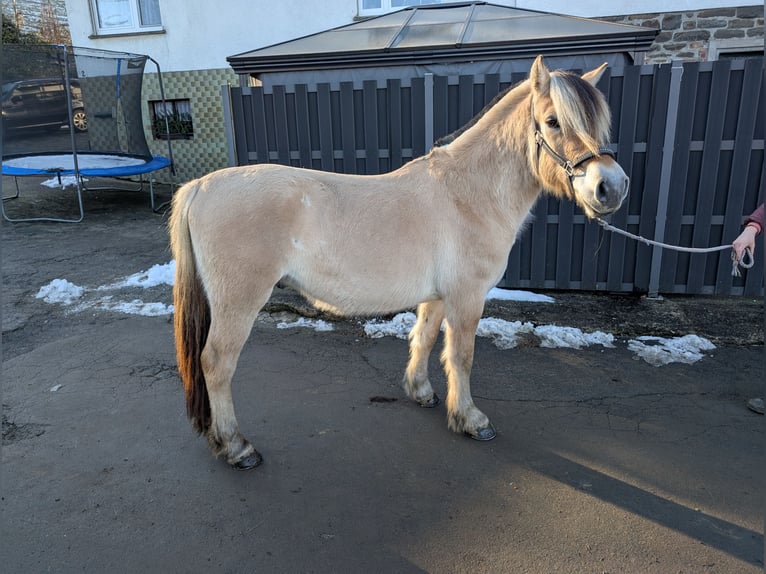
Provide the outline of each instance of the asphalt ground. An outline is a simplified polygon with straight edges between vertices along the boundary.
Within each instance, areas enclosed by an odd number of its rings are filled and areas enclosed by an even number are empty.
[[[245,347],[233,385],[240,427],[265,457],[263,465],[250,472],[236,472],[212,456],[187,422],[175,363],[170,316],[146,317],[93,308],[81,311],[35,298],[40,288],[58,277],[91,289],[170,260],[164,217],[149,211],[147,194],[105,191],[86,194],[83,223],[2,223],[2,523],[0,563],[4,572],[249,572],[747,573],[763,570],[763,417],[746,409],[747,399],[763,395],[763,299],[669,296],[658,302],[637,296],[596,293],[550,293],[556,304],[492,302],[487,315],[615,333],[615,348],[548,349],[529,339],[515,349],[499,350],[486,338],[477,341],[472,394],[499,431],[495,441],[479,443],[448,431],[444,407],[423,410],[406,399],[400,385],[408,353],[405,340],[365,338],[360,319],[335,320],[333,332],[276,328],[277,321],[315,315],[294,292],[276,291]],[[695,363],[651,366],[626,348],[626,340],[639,335],[680,336],[691,332],[710,339],[717,347]],[[24,179],[22,198],[5,203],[19,215],[70,209],[71,194],[39,190],[34,182]],[[170,286],[126,290],[113,296],[171,303]],[[444,378],[435,352],[430,370],[437,393],[444,397]]]

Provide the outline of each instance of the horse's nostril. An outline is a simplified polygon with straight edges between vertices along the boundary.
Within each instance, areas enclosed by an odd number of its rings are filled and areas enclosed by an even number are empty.
[[[599,182],[599,183],[596,189],[596,199],[602,204],[607,204],[609,200],[609,195],[608,191],[607,186],[603,180]]]

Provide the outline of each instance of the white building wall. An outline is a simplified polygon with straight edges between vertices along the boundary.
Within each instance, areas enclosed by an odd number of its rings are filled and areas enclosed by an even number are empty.
[[[88,0],[65,0],[73,45],[93,48],[149,54],[161,64],[163,72],[229,68],[225,57],[322,31],[352,22],[357,15],[357,0],[334,0],[330,3],[300,0],[223,0],[219,1],[159,0],[164,33],[93,37],[94,33]]]

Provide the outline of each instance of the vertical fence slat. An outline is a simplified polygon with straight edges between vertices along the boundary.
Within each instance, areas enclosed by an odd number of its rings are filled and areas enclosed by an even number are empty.
[[[668,195],[670,191],[670,181],[678,112],[680,84],[683,70],[679,62],[673,65],[656,66],[652,77],[653,83],[652,101],[649,110],[650,120],[644,169],[645,175],[639,227],[639,234],[645,237],[651,237],[661,243],[664,239]],[[638,248],[636,263],[636,288],[648,291],[650,297],[657,297],[662,258],[662,250],[658,247],[653,248],[643,245]]]
[[[637,118],[640,74],[640,67],[632,66],[624,69],[622,100],[619,128],[619,138],[617,158],[629,178],[632,174],[633,152]],[[624,236],[614,236],[610,244],[610,249],[607,288],[614,291],[622,291],[623,263],[625,258],[626,240]],[[612,217],[612,224],[625,230],[627,221],[627,209],[623,208],[617,211]]]
[[[426,126],[431,120],[427,119],[425,78],[413,78],[411,82],[411,117],[412,139],[413,159],[424,155],[426,151]],[[433,142],[433,133],[428,144],[430,146]]]
[[[232,87],[230,91],[233,127],[235,142],[236,161],[238,165],[247,165],[249,162],[249,146],[246,134],[247,126],[252,124],[246,120],[244,109],[244,97],[242,93],[242,89],[237,87]]]
[[[330,85],[326,83],[322,83],[317,86],[317,98],[319,133],[319,139],[321,164],[321,169],[327,171],[332,171],[334,167],[333,128],[332,108],[330,90]]]
[[[378,137],[377,81],[373,80],[365,80],[363,84],[364,120],[365,145],[366,155],[366,174],[376,174],[380,173]]]
[[[485,79],[484,101],[482,107],[482,108],[488,104],[500,91],[500,78],[499,74],[486,74]]]
[[[574,210],[575,204],[571,201],[561,201],[559,204],[559,212],[557,228],[556,259],[556,267],[555,284],[557,289],[570,289],[572,262],[573,255],[572,252],[573,247],[572,243],[574,227],[573,223],[574,219]]]
[[[449,109],[448,78],[444,76],[435,76],[433,78],[433,119],[433,135],[434,141],[449,133],[448,123]]]
[[[730,60],[721,60],[713,64],[711,83],[711,92],[706,123],[699,189],[697,199],[692,243],[693,247],[710,247],[711,222],[721,153],[721,144],[723,135],[725,103],[730,75]],[[691,256],[689,276],[687,282],[687,293],[697,294],[703,292],[707,267],[720,255],[716,253],[710,255],[700,254]]]
[[[388,144],[390,166],[393,171],[402,165],[402,118],[401,95],[401,81],[397,79],[389,79],[387,85],[388,117],[389,117]]]
[[[472,119],[474,115],[474,95],[473,91],[475,80],[474,76],[462,75],[459,77],[458,126],[461,127]]]
[[[672,192],[668,195],[665,225],[664,242],[680,246],[681,232],[681,222],[688,177],[689,157],[695,107],[694,103],[699,73],[699,63],[685,64],[681,69],[680,86],[678,100],[687,104],[678,106],[676,130],[671,164],[670,185]],[[680,263],[679,251],[665,249],[661,254],[661,261],[658,290],[664,293],[673,293]]]
[[[295,106],[298,147],[300,167],[307,168],[312,168],[311,149],[309,114],[308,91],[308,86],[305,84],[297,84],[295,87]]]
[[[273,90],[274,114],[275,131],[277,152],[277,162],[286,165],[290,165],[289,131],[287,115],[286,90],[284,86],[274,86]]]
[[[340,87],[341,115],[340,119],[341,123],[341,133],[343,164],[343,173],[357,173],[356,162],[356,144],[355,139],[353,83],[351,82],[341,82]]]
[[[531,258],[532,264],[530,280],[530,286],[536,288],[543,288],[545,283],[547,252],[548,200],[548,196],[544,194],[538,200],[533,209],[534,218],[530,235],[531,247]]]

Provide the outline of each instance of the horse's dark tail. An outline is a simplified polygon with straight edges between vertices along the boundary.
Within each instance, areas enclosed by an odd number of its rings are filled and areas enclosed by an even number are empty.
[[[194,429],[199,433],[206,433],[211,426],[211,416],[210,403],[201,361],[201,354],[206,342],[210,326],[210,308],[202,282],[198,273],[188,222],[188,208],[197,191],[198,182],[193,181],[178,190],[174,196],[169,226],[171,246],[176,265],[174,289],[174,320],[175,340],[178,368],[184,384],[187,413]]]

